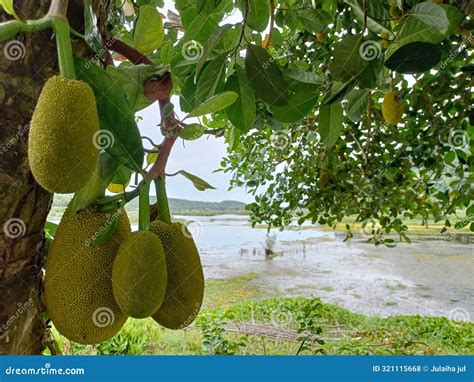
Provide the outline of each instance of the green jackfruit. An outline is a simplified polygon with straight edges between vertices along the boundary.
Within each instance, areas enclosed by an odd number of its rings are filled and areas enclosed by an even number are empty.
[[[116,303],[113,295],[112,280],[112,274],[113,264],[121,243],[131,232],[130,223],[125,211],[121,209],[109,214],[101,213],[94,207],[90,207],[72,216],[63,218],[59,225],[45,265],[45,304],[51,320],[59,332],[72,341],[84,344],[95,344],[106,340],[112,337],[121,329],[127,318]],[[109,240],[101,244],[97,243],[96,239],[116,220],[116,228]]]
[[[155,321],[161,325],[170,329],[180,329],[189,325],[193,322],[197,315],[202,304],[204,291],[204,278],[203,271],[198,251],[190,233],[185,226],[179,223],[167,224],[160,221],[151,222],[150,231],[156,234],[161,240],[164,247],[166,259],[168,275],[168,280],[165,299],[156,313],[152,316]]]
[[[94,94],[91,88],[85,82],[54,76],[46,82],[39,97],[38,102],[32,117],[29,135],[29,144],[28,154],[31,170],[37,182],[46,190],[56,193],[71,193],[83,188],[92,177],[97,165],[99,157],[99,146],[95,142],[99,129],[99,122]]]
[[[131,234],[123,241],[121,245],[113,266],[112,280],[115,299],[121,310],[129,316],[136,318],[143,318],[151,316],[159,308],[163,301],[165,296],[167,280],[167,272],[165,255],[163,246],[160,239],[153,233],[146,231],[139,231]]]

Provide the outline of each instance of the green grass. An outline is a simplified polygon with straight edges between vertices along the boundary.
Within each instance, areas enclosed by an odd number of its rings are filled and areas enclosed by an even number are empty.
[[[263,298],[274,293],[256,287],[253,282],[256,274],[250,274],[228,280],[208,280],[207,285],[204,306],[193,327],[186,330],[174,331],[162,328],[151,319],[140,320],[129,319],[119,334],[109,341],[93,346],[86,346],[72,343],[60,335],[53,329],[53,333],[63,354],[99,355],[120,354],[136,355],[155,354],[161,355],[222,354],[265,354],[269,355],[296,354],[303,340],[295,335],[292,341],[272,338],[262,332],[257,335],[225,332],[225,324],[266,324],[276,326],[287,332],[295,333],[300,328],[316,333],[316,337],[308,336],[300,354],[314,354],[320,352],[337,355],[380,354],[424,354],[429,355],[474,354],[474,323],[450,322],[447,318],[412,316],[398,316],[386,318],[371,317],[353,313],[334,305],[323,303],[316,299],[300,298]],[[314,340],[323,338],[325,344],[319,344]]]

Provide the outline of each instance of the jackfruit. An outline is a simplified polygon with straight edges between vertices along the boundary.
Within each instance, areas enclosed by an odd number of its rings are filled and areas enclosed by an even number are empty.
[[[93,142],[97,137],[99,129],[99,121],[94,94],[89,85],[84,82],[65,78],[60,76],[54,76],[47,81],[42,90],[32,117],[29,135],[28,150],[29,163],[34,177],[43,188],[53,193],[73,193],[84,187],[94,174],[99,158],[99,146]]]
[[[122,242],[116,259],[113,266],[112,281],[115,299],[121,310],[129,316],[136,318],[143,318],[148,317],[155,313],[162,303],[165,297],[166,290],[167,276],[166,261],[163,246],[161,240],[153,233],[146,231],[139,231],[131,234]]]
[[[121,243],[131,232],[130,223],[125,211],[121,209],[109,214],[101,213],[93,206],[68,217],[65,215],[59,225],[45,264],[45,302],[48,314],[57,330],[64,336],[72,341],[84,344],[95,344],[106,340],[112,337],[121,329],[127,318],[117,304],[114,298],[112,284],[112,274],[113,264]],[[117,222],[115,230],[109,239],[100,245],[95,240],[115,221]]]
[[[155,321],[166,328],[173,329],[181,329],[191,324],[196,317],[202,304],[204,292],[204,278],[203,271],[198,251],[190,233],[184,225],[179,223],[169,224],[159,221],[153,221],[150,226],[150,231],[156,234],[162,242],[164,247],[167,265],[168,279],[165,299],[156,313],[152,316]]]
[[[386,122],[392,125],[396,125],[400,122],[402,118],[404,113],[404,109],[403,104],[400,97],[397,92],[389,92],[384,95],[384,99],[381,107],[383,116]]]

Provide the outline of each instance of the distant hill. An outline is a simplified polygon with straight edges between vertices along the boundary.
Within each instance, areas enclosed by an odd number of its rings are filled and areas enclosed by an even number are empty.
[[[172,214],[179,215],[204,215],[227,214],[247,214],[245,207],[245,203],[234,201],[208,202],[173,198],[169,198],[169,203]],[[61,195],[55,194],[52,210],[54,215],[61,214],[63,210],[67,205],[71,198],[71,195]],[[138,211],[138,198],[137,198],[127,204],[126,207],[128,211]],[[151,195],[150,200],[152,204],[156,202],[156,197]]]

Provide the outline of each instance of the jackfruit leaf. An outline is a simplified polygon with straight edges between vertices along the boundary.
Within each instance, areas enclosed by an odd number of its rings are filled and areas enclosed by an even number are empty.
[[[248,78],[244,70],[241,66],[237,65],[236,70],[236,74],[228,78],[224,88],[229,91],[234,91],[240,96],[235,102],[226,109],[226,114],[231,123],[237,128],[245,132],[251,128],[256,118],[256,112],[255,95]]]
[[[162,18],[155,6],[147,4],[149,5],[144,5],[139,8],[139,13],[133,34],[133,44],[136,49],[143,54],[147,54],[151,53],[160,47],[163,41],[164,35],[164,30]]]
[[[208,15],[222,11],[225,6],[226,6],[228,2],[224,0],[197,0],[196,4],[196,8],[199,13],[206,15]]]
[[[45,224],[44,230],[45,232],[46,237],[50,239],[54,239],[57,230],[58,224],[48,221]]]
[[[254,0],[250,1],[240,1],[242,14],[246,20],[246,25],[252,29],[259,32],[263,32],[267,27],[270,16],[270,2],[267,0]],[[249,8],[245,7],[248,3]]]
[[[321,79],[317,74],[296,68],[290,68],[292,69],[287,69],[285,72],[285,76],[291,79],[293,79],[304,83],[317,84],[322,84],[322,80]]]
[[[270,108],[274,117],[279,121],[285,123],[292,123],[300,120],[310,113],[316,104],[319,97],[318,85],[308,83],[304,83],[294,80],[285,78],[287,83],[289,84],[288,89],[289,94],[288,105],[280,107],[272,105]]]
[[[185,34],[183,38],[184,43],[191,41],[197,41],[200,45],[201,50],[202,47],[210,37],[219,27],[220,16],[214,14],[212,15],[206,15],[198,14],[193,20],[187,28]]]
[[[223,36],[232,26],[231,24],[225,24],[217,29],[210,37],[206,42],[202,50],[202,52],[197,63],[196,70],[196,76],[199,76],[201,70],[205,63],[212,53],[214,49],[219,42]]]
[[[235,102],[238,98],[238,94],[232,91],[226,91],[216,95],[207,100],[192,111],[188,115],[186,118],[196,117],[201,116],[207,114],[214,113],[223,109],[229,106]]]
[[[99,144],[111,155],[134,171],[141,172],[144,157],[144,153],[140,133],[136,123],[133,110],[129,106],[125,93],[104,70],[87,60],[79,59],[76,63],[77,78],[86,82],[90,85],[95,94],[101,130],[103,130],[103,139]]]
[[[182,139],[191,141],[196,140],[203,136],[205,131],[206,131],[206,128],[200,124],[196,123],[194,124],[190,124],[185,127],[179,134],[179,135]]]
[[[190,112],[194,109],[195,105],[195,101],[196,85],[194,81],[194,75],[189,75],[184,81],[181,87],[180,96],[180,107],[183,112]]]
[[[340,136],[342,128],[342,121],[343,115],[342,110],[342,106],[339,102],[331,105],[325,105],[321,106],[319,110],[318,129],[320,135],[323,143],[328,147],[332,147],[336,143]]]
[[[121,185],[125,186],[129,184],[132,174],[132,170],[120,163],[116,170],[109,183]]]
[[[441,60],[443,52],[441,46],[424,42],[415,42],[403,46],[396,51],[385,61],[384,65],[388,68],[399,73],[407,74],[411,74],[424,72],[436,66]]]
[[[357,0],[344,0],[345,3],[351,6],[353,14],[359,22],[363,24],[366,19],[367,24],[367,28],[374,33],[378,34],[382,32],[390,33],[390,31],[380,23],[369,17],[366,18],[364,10]],[[374,13],[370,13],[371,16],[381,19],[385,19],[387,17],[377,17]],[[378,2],[369,2],[369,5],[380,3]],[[381,1],[380,4],[383,8],[383,4]]]
[[[375,59],[369,62],[365,69],[356,77],[358,88],[371,89],[378,88],[379,82],[384,69],[383,64],[383,57],[382,55],[377,59]]]
[[[100,155],[97,169],[94,174],[91,180],[87,183],[85,187],[80,190],[75,194],[67,211],[69,216],[73,215],[77,211],[88,207],[96,201],[96,199],[103,195],[105,189],[110,182],[114,174],[120,163],[116,159],[106,152],[102,152]]]
[[[451,34],[460,24],[464,18],[464,14],[456,7],[452,5],[446,4],[437,4],[439,7],[443,8],[449,21],[449,25],[447,30],[447,34]]]
[[[13,0],[0,0],[0,5],[4,10],[6,13],[14,17],[18,20],[20,20],[16,13],[14,9]]]
[[[391,43],[385,54],[385,60],[389,59],[391,55],[401,47],[414,42],[426,42],[436,44],[442,41],[447,37],[436,28],[432,27],[413,17],[406,17],[400,23],[400,28],[395,41]]]
[[[118,225],[118,217],[114,217],[114,214],[109,214],[110,218],[108,219],[107,220],[105,225],[100,228],[102,228],[99,232],[99,234],[95,236],[92,242],[92,246],[96,246],[105,244],[112,236],[116,230]]]
[[[84,31],[85,40],[91,49],[103,60],[105,60],[107,51],[104,45],[103,40],[98,29],[97,22],[97,17],[92,7],[92,0],[84,0],[84,25],[85,33]]]
[[[447,16],[446,12],[443,8],[436,4],[427,2],[417,3],[410,11],[408,15],[418,19],[427,25],[438,29],[443,34],[448,31],[449,24],[449,20]]]
[[[275,64],[274,59],[265,49],[255,45],[248,45],[245,61],[245,69],[251,85],[254,90],[256,95],[264,101],[277,106],[283,106],[287,104],[287,100],[285,96],[287,90],[287,86],[283,78],[282,73],[277,65]]]
[[[361,89],[356,89],[349,94],[347,98],[347,104],[345,105],[346,113],[351,120],[356,123],[360,121],[365,114],[367,108],[368,102],[368,98],[369,90]]]
[[[139,111],[149,106],[153,101],[146,97],[144,93],[143,85],[146,80],[155,74],[159,74],[161,67],[157,66],[140,64],[141,65],[133,65],[127,62],[125,62],[117,67],[111,66],[107,66],[107,73],[111,76],[115,83],[121,87],[126,94],[129,105],[133,111]]]
[[[158,156],[158,152],[154,153],[147,153],[146,157],[146,161],[147,165],[151,165],[154,164]],[[156,146],[152,149],[157,150],[158,148]]]
[[[334,83],[331,94],[325,98],[322,105],[329,105],[340,102],[344,99],[346,95],[350,93],[357,85],[357,76],[355,76],[344,84],[339,82]]]
[[[198,79],[197,84],[195,99],[195,103],[201,103],[208,99],[214,95],[220,79],[221,78],[221,74],[225,67],[227,55],[228,54],[224,53],[213,60],[204,68],[201,74]]]
[[[303,26],[305,30],[315,33],[321,32],[326,26],[326,25],[332,21],[332,15],[328,13],[323,10],[317,9],[319,10],[308,8],[310,9],[305,9],[297,12],[297,17],[300,22]]]
[[[200,191],[204,191],[208,189],[216,189],[208,183],[202,179],[190,173],[183,170],[180,170],[178,173],[182,175],[186,178],[191,181],[196,189]]]
[[[364,60],[361,54],[361,50],[362,36],[348,36],[343,37],[340,43],[338,43],[334,50],[333,55],[334,59],[330,66],[330,71],[334,79],[343,82],[347,82],[353,77],[361,73],[367,64],[368,61]]]

